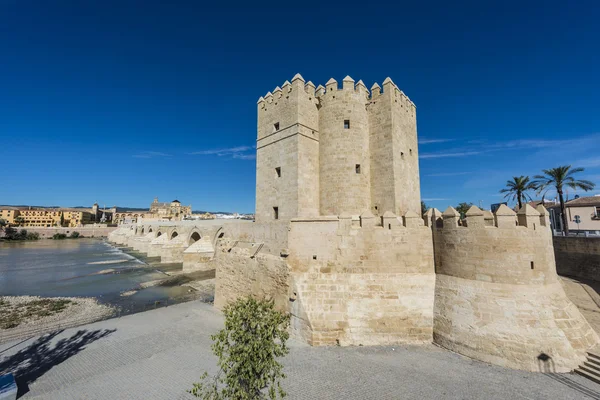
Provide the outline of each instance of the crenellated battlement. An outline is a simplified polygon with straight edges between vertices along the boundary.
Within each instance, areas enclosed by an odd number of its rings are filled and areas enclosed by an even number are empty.
[[[442,213],[438,210],[434,208],[427,211],[424,218],[426,226],[441,228],[448,230],[465,228],[478,229],[486,228],[517,229],[523,228],[537,230],[550,229],[550,224],[548,211],[541,205],[535,209],[531,206],[527,204],[516,213],[505,205],[501,205],[495,213],[479,209],[477,206],[472,206],[467,212],[464,220],[460,220],[460,215],[453,207],[449,207]]]
[[[324,101],[335,98],[341,94],[338,92],[354,93],[359,95],[368,101],[376,101],[382,96],[391,96],[395,101],[404,104],[413,109],[416,109],[416,105],[412,101],[388,76],[383,82],[383,89],[378,83],[374,83],[370,91],[361,79],[357,83],[350,76],[346,76],[342,81],[342,86],[340,87],[337,80],[330,78],[326,84],[317,86],[311,81],[306,82],[300,74],[296,74],[292,80],[292,83],[286,80],[281,87],[278,86],[274,89],[258,99],[259,109],[268,109],[269,105],[275,106],[279,105],[279,99],[289,99],[289,95],[295,90],[299,90],[303,88],[309,100],[317,104],[319,100]]]
[[[427,226],[433,227],[433,237],[436,280],[434,311],[434,341],[444,347],[474,358],[499,365],[528,370],[539,370],[539,354],[548,354],[556,371],[569,371],[579,363],[586,350],[598,342],[598,338],[566,296],[557,275],[548,213],[542,205],[537,209],[525,204],[517,213],[503,205],[493,214],[472,206],[462,221],[456,209],[450,207],[442,213],[435,209],[428,210],[425,217]]]
[[[436,264],[436,273],[477,281],[517,284],[547,284],[556,282],[557,278],[552,249],[552,238],[547,211],[535,209],[528,204],[516,213],[503,205],[493,215],[494,221],[490,220],[489,215],[474,205],[470,208],[461,222],[460,215],[452,206],[441,213],[436,209],[429,210],[425,217],[427,226],[433,227]]]
[[[257,102],[260,110],[267,111],[271,108],[286,103],[280,103],[290,99],[293,95],[300,94],[306,94],[306,96],[301,96],[302,99],[309,101],[316,105],[318,102],[315,95],[315,86],[311,81],[305,82],[304,78],[299,74],[296,74],[293,78],[291,84],[287,79],[281,86],[276,86],[273,90],[268,92],[263,96],[260,97]]]

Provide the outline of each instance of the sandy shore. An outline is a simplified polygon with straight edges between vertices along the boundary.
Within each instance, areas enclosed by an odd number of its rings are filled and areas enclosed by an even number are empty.
[[[51,300],[66,300],[70,301],[67,307],[56,313],[45,316],[36,316],[23,318],[17,327],[6,329],[0,329],[0,341],[9,340],[16,337],[25,336],[31,332],[65,328],[93,322],[108,317],[114,313],[114,309],[108,305],[99,304],[94,298],[64,297],[48,298]],[[46,299],[41,297],[33,296],[0,296],[0,303],[4,303],[3,308],[5,313],[9,309],[16,310],[25,308],[27,304],[36,301]]]

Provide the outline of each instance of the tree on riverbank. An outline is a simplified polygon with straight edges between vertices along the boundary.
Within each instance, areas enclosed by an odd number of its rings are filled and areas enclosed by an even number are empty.
[[[37,240],[40,238],[39,233],[35,232],[29,232],[24,229],[18,230],[14,228],[6,226],[3,230],[4,232],[3,240],[17,241],[32,240]]]
[[[289,352],[286,342],[289,337],[287,330],[290,319],[288,314],[275,310],[273,300],[265,301],[249,297],[238,299],[223,310],[225,317],[225,328],[211,337],[213,341],[212,349],[219,359],[218,364],[220,371],[215,377],[209,377],[206,372],[202,375],[200,383],[195,383],[189,392],[196,397],[208,400],[241,399],[251,400],[268,398],[273,399],[286,397],[281,385],[281,380],[285,378],[283,366],[276,360]]]

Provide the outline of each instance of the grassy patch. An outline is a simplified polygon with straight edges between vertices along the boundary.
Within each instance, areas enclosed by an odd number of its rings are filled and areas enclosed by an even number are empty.
[[[8,329],[16,327],[22,323],[29,320],[34,320],[60,313],[72,304],[76,304],[72,301],[63,299],[37,299],[26,302],[15,304],[0,298],[0,329]]]

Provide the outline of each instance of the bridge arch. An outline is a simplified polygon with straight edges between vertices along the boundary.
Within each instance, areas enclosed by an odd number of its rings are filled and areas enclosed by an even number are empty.
[[[175,229],[171,234],[170,236],[170,240],[172,240],[179,235]]]
[[[216,248],[216,245],[218,240],[224,238],[226,235],[226,233],[223,227],[222,226],[218,228],[214,235],[213,242],[212,240],[213,248],[217,249]]]
[[[188,245],[191,245],[196,242],[202,238],[202,236],[199,231],[195,230],[193,230],[190,234],[188,238]]]

